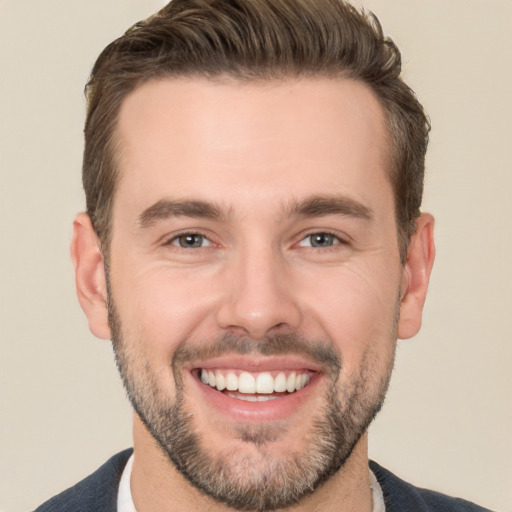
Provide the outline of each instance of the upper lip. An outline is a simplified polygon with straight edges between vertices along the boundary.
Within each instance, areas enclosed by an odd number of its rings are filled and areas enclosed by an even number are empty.
[[[287,370],[309,370],[315,372],[322,372],[322,368],[320,364],[301,356],[290,354],[291,355],[268,356],[252,355],[254,356],[242,355],[228,355],[202,360],[198,360],[186,365],[190,370],[199,368],[208,370],[221,369],[236,369],[249,372],[257,372]]]

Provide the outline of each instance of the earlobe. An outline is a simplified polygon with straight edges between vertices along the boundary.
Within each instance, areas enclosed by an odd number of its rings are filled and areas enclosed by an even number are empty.
[[[107,298],[107,292],[103,256],[101,251],[100,244],[89,217],[86,213],[81,213],[76,216],[73,226],[73,237],[70,248],[71,256],[75,272],[75,280],[78,298],[81,306],[87,317],[91,332],[96,336],[103,339],[110,339],[110,331],[108,323]]]
[[[403,269],[401,293],[400,316],[398,328],[398,337],[402,339],[410,338],[417,334],[421,326],[422,313],[427,291],[432,268],[435,256],[434,231],[434,218],[429,214],[422,214],[417,221],[417,228],[410,240],[406,262]]]

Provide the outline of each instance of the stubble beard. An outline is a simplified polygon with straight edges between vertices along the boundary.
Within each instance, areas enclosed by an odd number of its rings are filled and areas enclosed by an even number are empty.
[[[188,411],[179,364],[191,354],[185,342],[182,351],[178,348],[173,359],[173,375],[176,382],[176,395],[174,401],[161,390],[149,363],[141,363],[141,358],[131,353],[122,335],[122,325],[110,294],[109,305],[109,319],[116,362],[128,396],[133,408],[168,458],[185,478],[195,487],[216,501],[238,510],[268,511],[291,506],[313,492],[342,468],[359,440],[382,407],[392,371],[396,338],[393,333],[387,343],[392,343],[386,374],[377,377],[373,370],[375,361],[369,353],[365,355],[359,376],[341,390],[337,383],[342,364],[333,365],[327,375],[330,385],[325,397],[324,404],[301,441],[301,449],[291,451],[284,457],[279,458],[272,454],[272,444],[287,435],[286,428],[275,424],[253,425],[239,425],[234,432],[236,438],[248,445],[247,451],[231,449],[215,455],[204,445],[209,432],[200,432],[195,423],[193,415]],[[226,351],[226,345],[240,353],[262,353],[266,355],[281,353],[289,346],[301,347],[325,362],[325,352],[333,351],[329,356],[341,362],[329,344],[309,343],[294,336],[276,337],[255,341],[232,337],[228,335],[214,343],[214,351]]]

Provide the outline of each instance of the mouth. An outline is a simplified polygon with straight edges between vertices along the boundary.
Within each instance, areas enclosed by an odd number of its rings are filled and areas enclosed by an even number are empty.
[[[253,423],[257,424],[303,418],[308,412],[307,408],[315,407],[322,401],[327,384],[327,378],[324,364],[302,356],[292,354],[273,356],[227,354],[207,359],[193,361],[186,369],[193,407],[216,425],[231,423]]]
[[[202,383],[233,399],[251,402],[262,402],[284,398],[296,393],[310,384],[313,372],[305,369],[299,370],[281,370],[253,372],[231,369],[215,369],[197,368],[196,373]]]

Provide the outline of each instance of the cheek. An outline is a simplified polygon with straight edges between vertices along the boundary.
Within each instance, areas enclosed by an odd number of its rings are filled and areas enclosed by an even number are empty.
[[[126,277],[120,274],[114,275],[112,285],[115,302],[125,330],[132,333],[149,345],[146,349],[151,349],[161,352],[171,352],[185,339],[195,334],[209,317],[214,294],[211,279],[193,272],[177,272],[167,268],[149,268],[144,271],[134,272],[126,272]]]
[[[389,273],[389,266],[386,273],[378,271],[378,267],[373,265],[353,267],[346,266],[312,276],[302,284],[302,302],[307,310],[304,316],[320,326],[342,355],[347,368],[357,369],[368,350],[381,352],[383,356],[388,353],[396,340],[395,333],[398,295],[399,291],[399,273]]]
[[[165,390],[165,396],[175,396],[177,376],[173,375],[172,366],[173,355],[181,343],[193,334],[204,315],[205,306],[198,297],[197,287],[192,285],[185,279],[176,279],[167,272],[132,272],[123,276],[117,268],[117,274],[112,275],[112,291],[114,303],[120,320],[121,335],[125,349],[126,363],[126,371],[131,374],[131,380],[143,388],[152,382],[158,384],[151,388]]]

